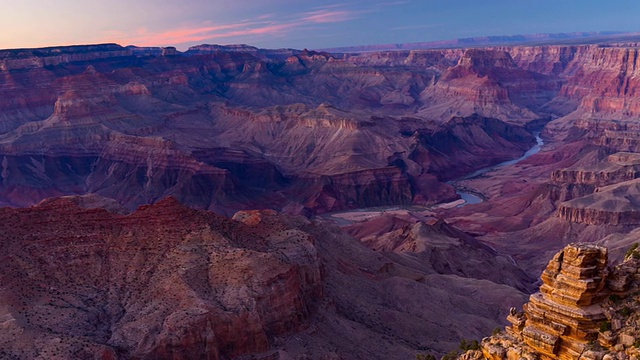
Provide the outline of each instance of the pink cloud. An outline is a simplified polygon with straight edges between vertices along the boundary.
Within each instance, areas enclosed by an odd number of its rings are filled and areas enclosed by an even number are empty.
[[[341,22],[353,19],[358,12],[351,11],[321,9],[301,14],[296,18],[284,21],[270,21],[271,14],[260,16],[254,20],[247,20],[236,23],[208,26],[198,26],[173,29],[161,32],[150,32],[144,29],[139,30],[133,34],[121,32],[112,32],[106,35],[103,41],[142,46],[159,46],[176,45],[229,38],[228,39],[247,36],[281,35],[294,30],[305,28],[311,23],[319,24]]]
[[[320,10],[316,11],[310,12],[301,20],[308,21],[318,23],[328,23],[341,22],[349,20],[354,18],[356,12],[348,11],[335,11]]]

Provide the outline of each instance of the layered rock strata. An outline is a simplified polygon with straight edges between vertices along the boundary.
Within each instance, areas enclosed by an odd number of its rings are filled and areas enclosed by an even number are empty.
[[[78,207],[73,199],[62,198],[49,201],[30,209],[2,208],[0,282],[0,359],[65,358],[126,359],[175,359],[179,358],[226,359],[269,350],[274,336],[283,335],[304,327],[323,292],[321,264],[311,235],[283,223],[271,211],[238,213],[234,221],[209,212],[190,210],[170,198],[126,216],[107,212],[103,209],[85,209]]]
[[[603,153],[599,147],[587,154],[583,154],[580,164],[552,172],[549,187],[554,190],[555,196],[554,200],[561,201],[557,206],[557,216],[568,222],[595,225],[634,225],[640,223],[640,200],[638,186],[638,179],[640,175],[640,154],[631,152],[619,152],[606,156],[602,161]]]
[[[577,359],[585,350],[587,344],[597,338],[599,323],[605,320],[604,311],[599,305],[604,297],[603,291],[607,274],[607,249],[602,247],[583,244],[570,244],[553,258],[541,276],[543,283],[538,293],[532,295],[528,304],[524,307],[526,322],[521,334],[525,343],[540,353],[552,358],[565,359]]]
[[[636,179],[616,184],[597,188],[593,194],[588,195],[559,204],[557,213],[560,218],[566,221],[577,223],[593,225],[635,225],[640,224],[640,180]]]
[[[621,152],[608,156],[604,161],[592,166],[577,166],[554,171],[551,175],[551,181],[562,184],[589,185],[596,187],[605,186],[621,182],[635,179],[640,177],[640,154],[636,153]]]
[[[638,269],[640,254],[637,250],[637,245],[628,251],[624,262],[612,268],[607,266],[608,249],[602,246],[582,243],[568,245],[551,260],[541,276],[543,283],[538,293],[532,295],[523,312],[517,312],[514,307],[507,319],[513,324],[505,330],[482,340],[481,351],[469,351],[460,359],[543,359],[558,359],[575,360],[580,359],[601,360],[638,358],[640,351],[638,344],[640,309],[638,305],[638,291],[640,287],[640,273]]]
[[[590,125],[580,129],[607,148],[629,151],[639,149],[632,120],[638,111],[637,49],[630,47],[580,46],[510,47],[499,48],[385,52],[350,55],[333,55],[325,52],[259,49],[249,46],[197,46],[182,54],[173,49],[124,47],[113,44],[0,51],[0,155],[3,163],[0,203],[26,207],[50,196],[96,194],[113,199],[131,210],[169,195],[194,206],[229,213],[242,208],[265,207],[311,213],[382,204],[426,204],[451,199],[454,190],[441,182],[520,155],[534,143],[523,128],[572,113],[566,120]],[[269,174],[264,177],[247,164],[257,164]],[[244,154],[239,162],[224,155],[229,153]],[[390,173],[393,180],[387,184],[380,173]],[[506,126],[495,118],[515,126]]]
[[[375,252],[331,224],[281,215],[271,210],[240,211],[231,219],[206,211],[190,209],[169,198],[126,215],[95,208],[109,204],[107,199],[95,197],[52,198],[28,209],[0,208],[0,343],[0,359],[247,359],[370,358],[403,359],[414,357],[418,346],[444,354],[462,336],[475,338],[501,324],[510,306],[521,306],[527,298],[525,294],[504,284],[425,269],[424,262]],[[502,268],[502,278],[517,277],[522,273],[513,266]],[[484,251],[490,264],[505,263],[509,259]],[[454,250],[448,257],[465,257]],[[471,266],[490,268],[484,263]],[[476,326],[469,327],[470,317]]]

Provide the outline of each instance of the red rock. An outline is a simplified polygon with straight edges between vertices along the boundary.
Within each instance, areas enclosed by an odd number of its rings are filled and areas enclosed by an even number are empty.
[[[303,328],[323,291],[320,264],[309,235],[301,232],[288,235],[253,227],[207,212],[191,210],[171,199],[141,208],[131,215],[123,216],[96,209],[81,209],[68,199],[58,199],[27,209],[0,209],[5,230],[12,234],[0,243],[5,258],[0,264],[0,273],[5,290],[0,292],[3,305],[2,314],[16,320],[8,327],[16,331],[1,334],[4,353],[30,358],[38,354],[52,354],[63,357],[74,357],[81,352],[89,357],[112,358],[225,358],[270,350],[272,337]]]

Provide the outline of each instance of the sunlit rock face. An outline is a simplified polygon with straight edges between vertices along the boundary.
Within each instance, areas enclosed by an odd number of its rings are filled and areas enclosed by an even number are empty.
[[[483,339],[479,350],[467,351],[459,359],[490,359],[500,360],[513,359],[572,360],[583,359],[600,360],[637,358],[640,354],[636,339],[639,330],[640,308],[637,295],[640,288],[640,275],[638,268],[640,257],[637,244],[627,250],[624,261],[612,267],[608,262],[608,248],[599,245],[580,243],[574,243],[567,246],[553,257],[541,277],[543,282],[538,293],[533,294],[520,312],[512,308],[507,319],[512,324],[503,331],[494,331],[493,335]]]
[[[527,320],[522,333],[525,343],[541,353],[561,359],[577,359],[585,350],[588,343],[596,340],[600,323],[605,319],[604,310],[599,304],[605,296],[603,290],[608,272],[607,265],[607,248],[585,244],[573,244],[566,247],[551,260],[541,277],[543,283],[539,293],[533,294],[524,309]]]

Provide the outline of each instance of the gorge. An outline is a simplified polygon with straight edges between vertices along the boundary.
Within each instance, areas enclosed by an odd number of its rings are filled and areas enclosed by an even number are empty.
[[[469,358],[576,358],[593,338],[600,342],[595,323],[577,327],[561,314],[549,323],[540,315],[572,299],[576,287],[598,284],[607,277],[607,295],[636,296],[618,285],[636,284],[627,250],[638,240],[640,218],[639,61],[637,41],[621,41],[601,44],[566,44],[333,53],[290,49],[267,50],[249,46],[200,45],[186,51],[109,44],[0,51],[0,251],[0,359],[176,359],[187,358],[234,359],[404,359],[426,354],[442,357],[464,340],[484,338],[513,319],[523,327],[510,333],[522,342],[491,336]],[[633,355],[630,328],[611,329],[628,356]],[[518,311],[529,300],[526,323]],[[333,221],[337,212],[351,216],[341,223]],[[588,296],[604,301],[599,286]],[[482,194],[481,201],[468,199],[470,194]]]

